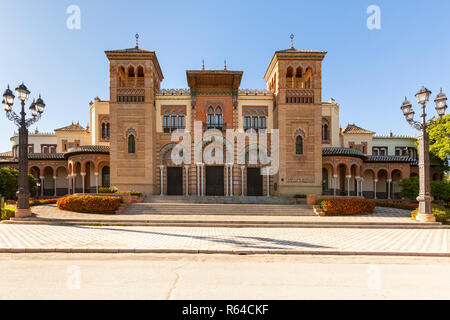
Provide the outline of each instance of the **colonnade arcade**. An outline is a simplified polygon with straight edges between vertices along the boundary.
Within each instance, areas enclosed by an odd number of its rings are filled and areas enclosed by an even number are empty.
[[[53,197],[76,193],[98,193],[100,187],[109,187],[110,168],[109,167],[109,157],[106,155],[89,155],[85,156],[58,162],[48,161],[30,162],[29,167],[29,173],[32,174],[37,182],[38,187],[37,196],[42,197]]]
[[[322,170],[323,184],[323,193],[327,195],[350,196],[357,196],[372,199],[400,199],[400,193],[401,189],[399,183],[404,179],[410,177],[410,167],[409,163],[365,163],[359,159],[333,159],[336,161],[324,161]]]
[[[247,160],[255,154],[251,152],[251,147],[247,146],[245,149],[245,164],[240,164],[236,161],[233,163],[225,163],[223,151],[227,148],[234,148],[229,142],[224,141],[223,145],[216,142],[204,142],[199,150],[202,150],[202,154],[195,157],[203,160],[198,162],[192,161],[189,165],[179,164],[179,160],[189,154],[186,150],[179,148],[180,153],[172,152],[177,144],[171,142],[160,149],[159,156],[159,167],[157,171],[157,181],[159,181],[159,192],[161,196],[195,196],[199,197],[208,196],[242,197],[247,196],[265,196],[269,197],[274,192],[271,190],[274,181],[272,176],[261,175],[264,165],[260,163],[252,164]],[[172,159],[173,153],[179,159]],[[235,153],[235,159],[240,156]],[[224,161],[215,161],[220,159]]]

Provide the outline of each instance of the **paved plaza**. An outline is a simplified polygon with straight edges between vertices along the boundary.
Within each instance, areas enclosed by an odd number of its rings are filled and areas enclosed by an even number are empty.
[[[87,252],[91,250],[98,252],[164,252],[258,254],[271,253],[281,253],[363,254],[430,255],[441,256],[450,256],[449,245],[449,229],[399,229],[367,228],[363,229],[353,228],[242,228],[186,227],[99,226],[73,226],[0,224],[0,252],[17,251],[38,251]]]
[[[146,221],[151,222],[184,220],[182,221],[197,220],[212,221],[216,220],[225,221],[265,221],[269,222],[282,221],[300,223],[385,223],[416,224],[411,218],[411,211],[392,208],[384,208],[376,207],[373,214],[367,215],[345,216],[328,216],[320,217],[315,215],[310,207],[306,206],[283,206],[284,208],[297,209],[297,215],[260,215],[250,214],[244,211],[245,205],[239,205],[240,211],[234,211],[232,215],[230,210],[225,210],[232,205],[221,205],[222,211],[217,213],[211,209],[214,205],[205,204],[201,205],[185,204],[168,204],[160,203],[158,204],[152,204],[152,208],[165,207],[170,206],[174,208],[170,215],[166,212],[151,213],[145,210],[145,205],[134,204],[123,214],[108,215],[96,214],[88,214],[64,211],[58,209],[55,205],[40,206],[32,208],[34,217],[42,221],[49,220],[77,220],[108,221]],[[203,214],[192,212],[192,207],[204,208],[210,211],[210,214]],[[262,206],[266,208],[277,207],[275,206]]]

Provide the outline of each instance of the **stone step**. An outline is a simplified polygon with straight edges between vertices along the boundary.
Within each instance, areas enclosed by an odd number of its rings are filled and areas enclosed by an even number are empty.
[[[174,221],[170,220],[150,221],[139,221],[95,220],[64,220],[16,219],[14,220],[4,221],[1,223],[8,224],[48,225],[75,225],[98,226],[138,226],[161,227],[194,227],[239,228],[349,228],[372,229],[450,229],[450,227],[436,223],[416,223],[412,224],[392,223],[344,223],[312,222],[297,222],[275,221],[266,222],[258,221],[206,221],[184,220]]]
[[[272,216],[290,216],[313,215],[313,212],[310,207],[294,205],[290,206],[286,205],[242,205],[223,204],[219,205],[211,204],[184,204],[162,203],[148,203],[144,204],[132,204],[125,210],[125,214],[135,215],[139,214],[160,215],[249,215]]]
[[[234,197],[214,196],[206,196],[202,197],[192,196],[188,197],[182,196],[150,196],[145,199],[145,203],[202,203],[209,204],[207,203],[216,204],[280,204],[287,205],[292,204],[290,200],[286,198],[272,197],[244,197],[238,196]]]

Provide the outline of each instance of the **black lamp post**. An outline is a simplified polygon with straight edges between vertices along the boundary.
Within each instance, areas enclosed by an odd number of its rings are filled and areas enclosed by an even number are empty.
[[[23,83],[18,87],[16,89],[16,94],[21,103],[21,111],[18,116],[12,109],[15,97],[9,86],[3,95],[3,103],[4,109],[9,120],[13,121],[19,128],[19,179],[18,186],[19,186],[17,194],[18,202],[16,214],[16,217],[24,217],[31,216],[31,212],[29,204],[29,199],[30,195],[29,191],[28,172],[28,128],[39,120],[45,108],[45,104],[41,97],[33,101],[29,108],[29,111],[32,117],[26,120],[25,103],[29,98],[30,92]]]
[[[427,130],[431,124],[426,120],[426,105],[432,92],[427,89],[423,86],[416,95],[417,102],[422,106],[421,121],[414,121],[414,116],[415,112],[412,109],[412,105],[406,98],[401,108],[408,123],[413,127],[420,131],[419,140],[419,184],[420,190],[418,198],[419,204],[417,220],[424,222],[435,222],[436,220],[432,212],[431,203],[432,202],[430,180],[430,167],[429,144],[429,135]],[[435,100],[436,106],[435,108],[439,117],[442,118],[445,114],[447,107],[447,98],[441,89]]]

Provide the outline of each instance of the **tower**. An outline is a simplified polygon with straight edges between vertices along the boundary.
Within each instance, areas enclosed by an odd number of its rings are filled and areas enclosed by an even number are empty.
[[[268,90],[272,91],[275,97],[274,127],[279,130],[279,172],[277,181],[277,193],[288,196],[293,196],[299,194],[320,194],[322,190],[322,79],[322,62],[327,52],[295,49],[293,43],[293,35],[291,35],[291,48],[275,52],[265,75]]]
[[[155,190],[156,127],[155,114],[155,93],[159,90],[163,75],[154,51],[140,49],[138,43],[138,35],[136,35],[136,46],[129,49],[106,51],[106,55],[110,63],[110,116],[111,126],[110,149],[111,185],[122,190],[135,190],[149,194],[153,194]]]

